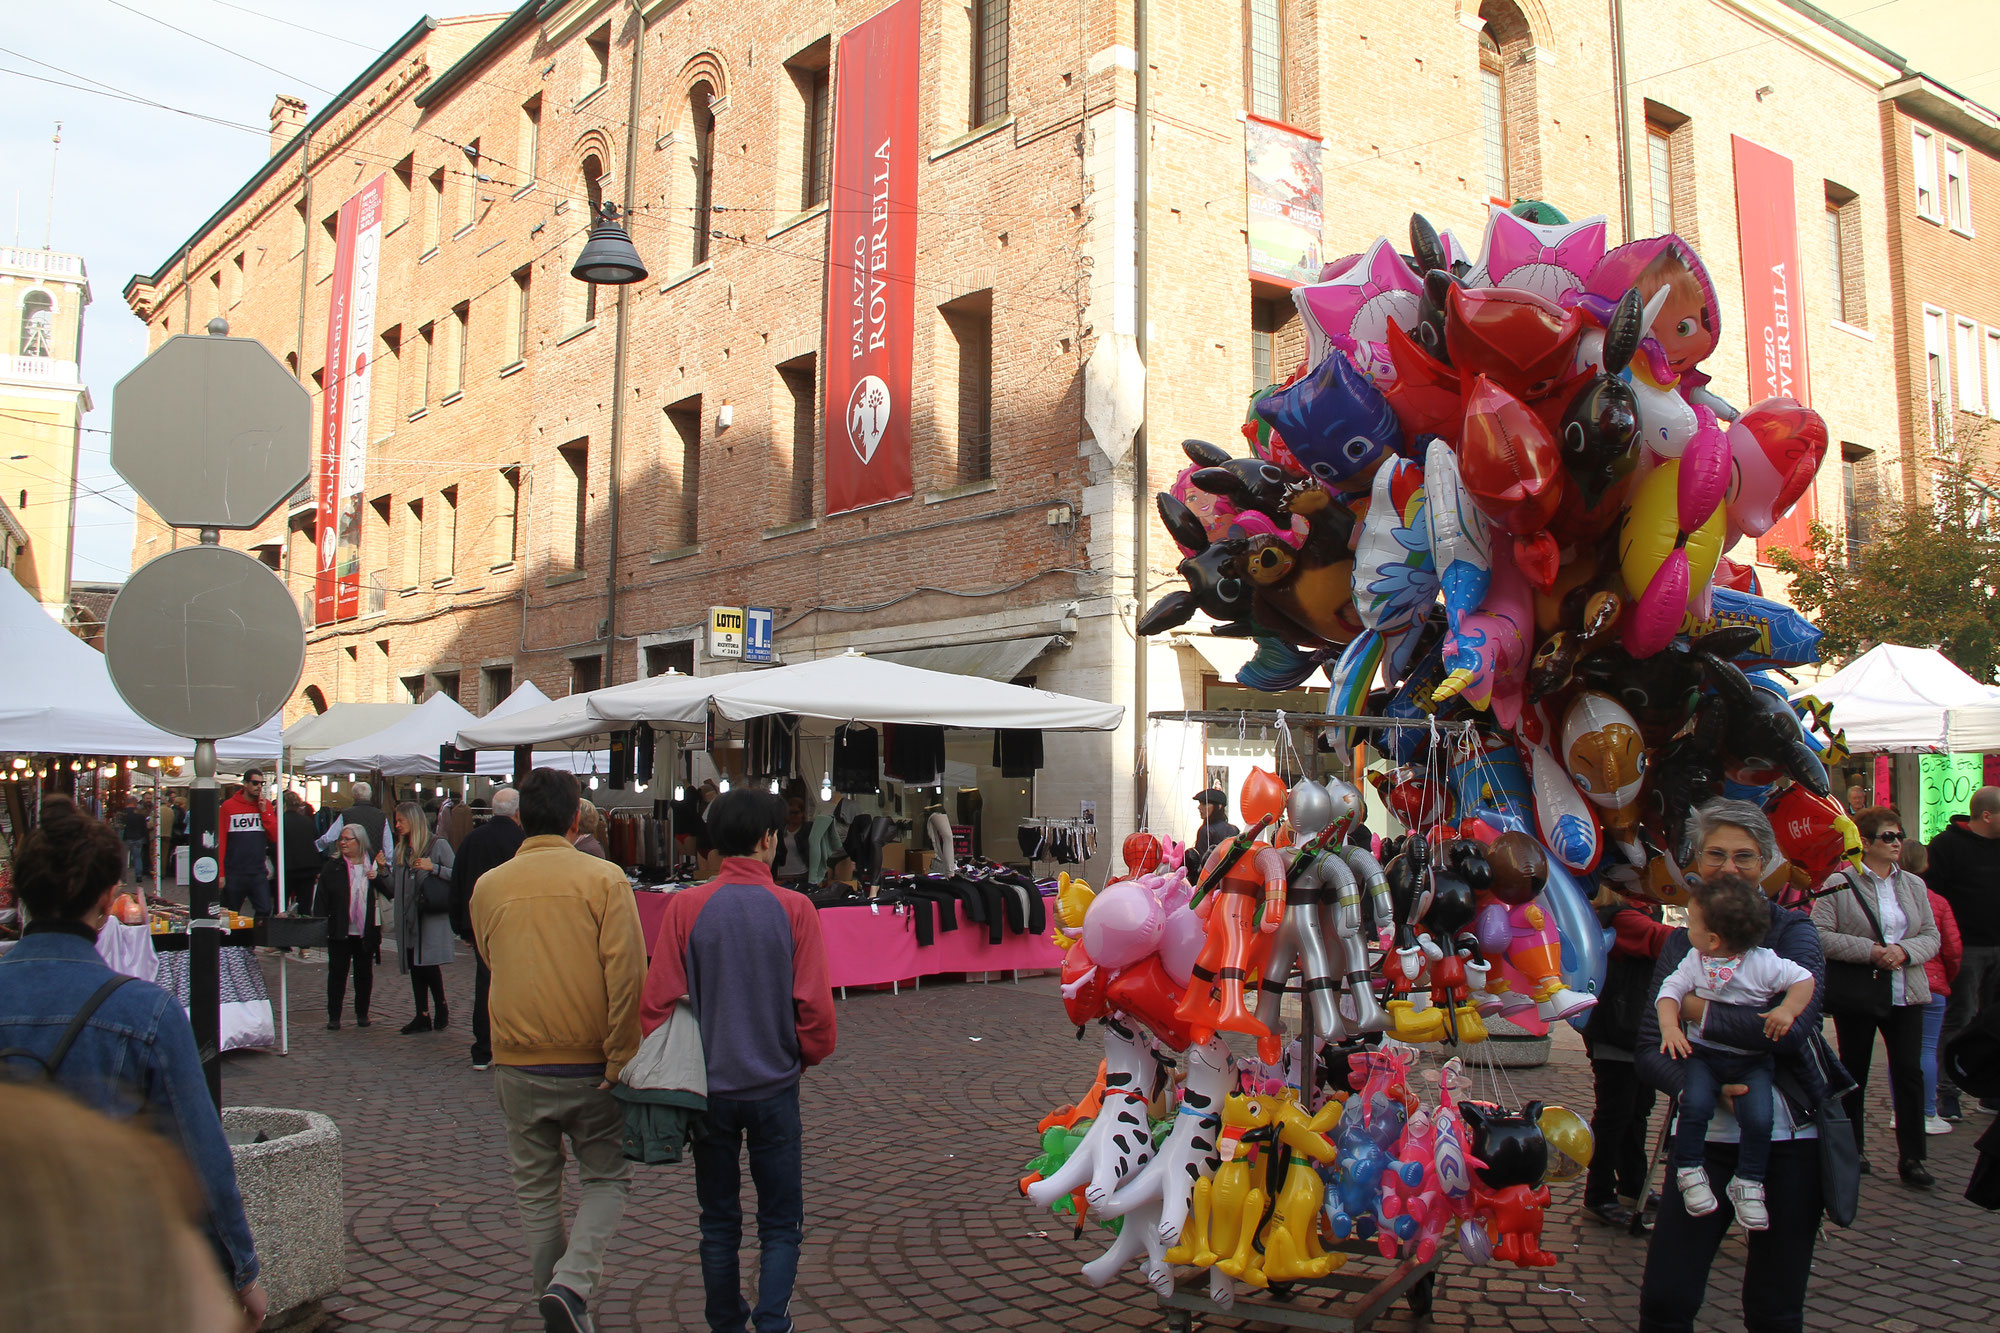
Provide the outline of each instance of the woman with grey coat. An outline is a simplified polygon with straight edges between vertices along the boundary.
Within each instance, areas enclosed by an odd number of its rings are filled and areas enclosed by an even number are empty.
[[[455,857],[447,839],[433,835],[421,805],[403,801],[394,810],[394,859],[387,864],[393,897],[396,935],[402,971],[410,976],[416,1015],[400,1031],[406,1035],[444,1029],[449,1024],[441,968],[454,960],[455,953],[448,906],[432,911],[425,910],[421,892],[424,881],[433,875],[450,882]]]
[[[1863,848],[1861,868],[1845,867],[1813,903],[1811,915],[1827,961],[1867,965],[1890,975],[1890,1001],[1886,1015],[1831,1008],[1840,1058],[1856,1084],[1845,1100],[1864,1174],[1871,1170],[1865,1154],[1863,1112],[1867,1082],[1877,1031],[1887,1049],[1901,1181],[1912,1188],[1929,1189],[1936,1183],[1927,1169],[1922,1065],[1923,1019],[1930,993],[1924,965],[1940,949],[1941,939],[1923,881],[1899,867],[1899,855],[1905,834],[1900,814],[1889,807],[1872,807],[1854,815]]]

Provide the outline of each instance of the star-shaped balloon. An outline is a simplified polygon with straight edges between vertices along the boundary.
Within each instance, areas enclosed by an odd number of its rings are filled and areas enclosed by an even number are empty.
[[[1333,353],[1333,339],[1344,338],[1363,344],[1384,342],[1391,322],[1407,330],[1415,323],[1422,284],[1387,238],[1378,238],[1365,252],[1334,264],[1332,277],[1300,288],[1294,293],[1295,301],[1308,326],[1314,363]]]

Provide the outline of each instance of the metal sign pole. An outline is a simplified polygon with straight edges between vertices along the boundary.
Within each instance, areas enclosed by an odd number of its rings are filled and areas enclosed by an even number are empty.
[[[285,854],[285,803],[287,794],[286,751],[281,739],[276,774],[277,806],[277,836],[275,840],[275,874],[277,915],[283,918],[288,912],[289,883]],[[280,1055],[289,1056],[288,951],[279,954],[280,988],[278,1022],[280,1041]]]
[[[222,923],[215,915],[219,908],[215,893],[218,876],[219,786],[216,780],[216,754],[213,740],[197,739],[194,749],[194,778],[190,791],[190,834],[194,850],[190,890],[189,936],[190,1020],[211,1099],[220,1110],[220,955]]]

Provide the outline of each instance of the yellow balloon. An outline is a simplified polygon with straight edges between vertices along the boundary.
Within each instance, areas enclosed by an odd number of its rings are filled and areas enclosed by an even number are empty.
[[[1553,1184],[1577,1179],[1587,1168],[1594,1154],[1594,1137],[1587,1122],[1573,1111],[1559,1105],[1548,1105],[1542,1111],[1538,1124],[1550,1149],[1550,1163],[1545,1179]]]

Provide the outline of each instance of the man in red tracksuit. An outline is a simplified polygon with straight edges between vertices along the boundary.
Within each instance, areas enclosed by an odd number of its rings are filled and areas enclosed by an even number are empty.
[[[240,912],[247,899],[253,916],[261,918],[274,915],[270,860],[276,846],[277,816],[274,804],[263,798],[263,772],[254,768],[245,771],[241,790],[220,805],[218,853],[223,879],[221,902],[228,910]]]

